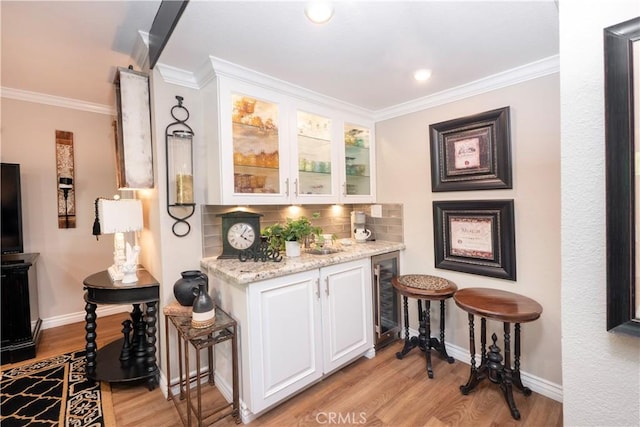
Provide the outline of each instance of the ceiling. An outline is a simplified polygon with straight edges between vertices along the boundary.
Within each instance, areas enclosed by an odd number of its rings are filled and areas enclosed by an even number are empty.
[[[305,2],[190,1],[157,63],[199,75],[211,64],[207,57],[211,55],[368,110],[378,111],[442,92],[559,54],[557,3],[550,0],[526,1],[334,1],[335,11],[332,21],[324,25],[311,24],[304,16]],[[2,24],[2,87],[35,92],[105,105],[114,105],[113,81],[116,67],[134,63],[136,44],[143,39],[137,31],[148,33],[160,1],[137,1],[15,2],[2,0],[1,4]],[[431,68],[433,77],[424,83],[413,81],[412,72],[419,68]]]

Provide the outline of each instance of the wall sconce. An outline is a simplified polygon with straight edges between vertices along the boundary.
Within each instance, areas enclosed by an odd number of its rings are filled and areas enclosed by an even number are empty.
[[[190,233],[191,228],[187,220],[195,213],[195,206],[193,180],[193,130],[186,123],[189,117],[189,111],[182,105],[183,97],[176,96],[178,103],[171,108],[171,116],[176,120],[168,125],[165,131],[167,183],[167,214],[176,221],[172,227],[173,234],[178,237],[183,237]],[[187,229],[178,230],[177,225],[185,225]]]
[[[63,191],[64,202],[65,206],[64,214],[65,218],[65,228],[69,228],[68,200],[69,192],[73,187],[72,182],[73,182],[72,178],[66,177],[59,177],[59,189]]]

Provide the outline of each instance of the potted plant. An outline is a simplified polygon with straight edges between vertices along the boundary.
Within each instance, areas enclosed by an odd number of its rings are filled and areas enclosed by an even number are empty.
[[[313,234],[318,235],[322,234],[322,228],[312,225],[310,220],[303,216],[296,219],[287,218],[285,225],[275,224],[264,229],[261,234],[268,239],[270,247],[278,250],[286,249],[286,256],[294,257],[300,255],[300,244],[309,236]],[[316,213],[312,216],[316,218],[320,216]]]

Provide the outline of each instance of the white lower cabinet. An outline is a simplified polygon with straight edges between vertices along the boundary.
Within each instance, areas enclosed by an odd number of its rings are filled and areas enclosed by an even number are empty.
[[[373,328],[371,270],[370,257],[365,259],[348,262],[244,285],[236,285],[213,279],[220,305],[238,321],[240,341],[241,414],[244,422],[248,422],[261,412],[301,390],[328,374],[368,352],[373,352]],[[217,375],[226,376],[225,369],[225,353],[216,356]]]

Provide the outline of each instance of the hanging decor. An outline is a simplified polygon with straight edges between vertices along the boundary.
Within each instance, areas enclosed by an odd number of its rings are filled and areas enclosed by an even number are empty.
[[[178,103],[171,108],[171,115],[175,121],[167,126],[165,134],[166,156],[166,172],[167,212],[175,221],[172,227],[172,233],[178,237],[183,237],[189,234],[191,227],[187,221],[195,212],[193,161],[193,132],[190,126],[185,123],[189,118],[189,111],[182,105],[183,97],[176,96]]]
[[[118,67],[115,81],[117,106],[116,153],[117,184],[119,189],[145,189],[154,187],[150,105],[149,76],[145,73],[134,71],[132,65],[128,68]]]
[[[56,130],[56,178],[57,198],[58,228],[76,228],[74,177],[73,132]]]

